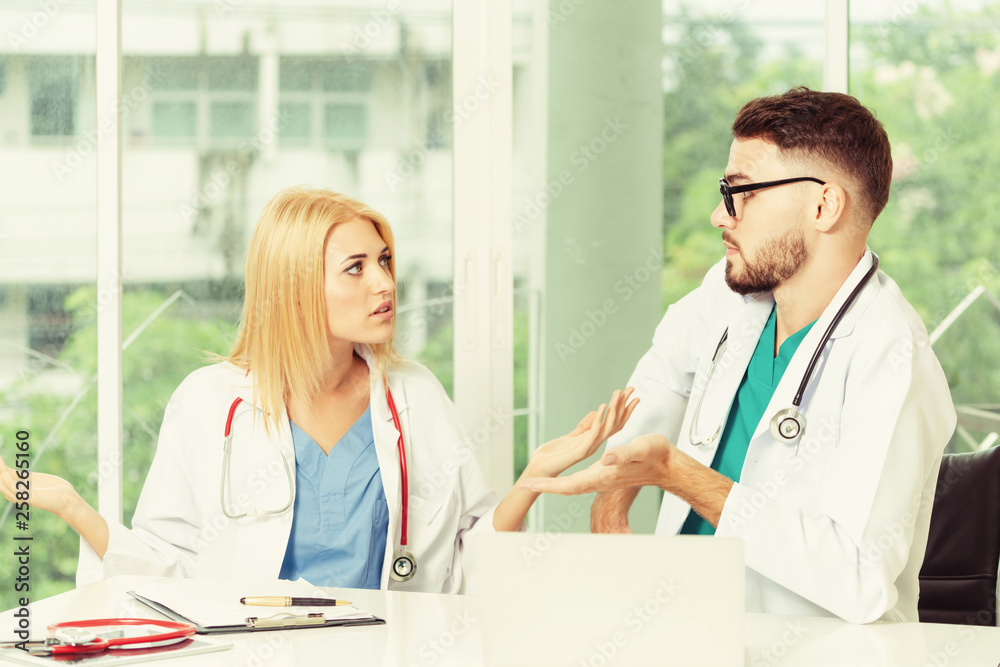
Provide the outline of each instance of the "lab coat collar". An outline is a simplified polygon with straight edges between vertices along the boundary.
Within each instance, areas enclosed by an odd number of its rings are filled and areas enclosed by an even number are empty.
[[[263,410],[255,401],[254,392],[256,385],[256,380],[253,371],[242,369],[227,361],[221,364],[230,370],[240,378],[233,385],[235,396],[243,400],[243,404],[236,409],[243,409],[244,405],[249,409],[257,410],[257,414],[254,415],[254,419],[262,420],[266,417]],[[294,460],[294,450],[289,419],[286,406],[281,405],[278,423],[277,441],[282,452],[290,460]]]
[[[725,350],[720,356],[715,373],[704,388],[705,393],[701,405],[701,413],[695,426],[695,436],[706,437],[720,427],[720,437],[715,438],[710,446],[692,448],[689,453],[705,465],[710,466],[719,443],[734,397],[774,305],[774,299],[768,291],[748,298],[742,298],[743,306],[732,309],[723,329],[713,333],[708,344],[706,370],[723,332],[727,328],[727,339]]]
[[[769,431],[770,419],[780,410],[791,406],[808,364],[826,330],[852,291],[864,277],[873,264],[872,252],[866,246],[866,252],[807,334],[801,341],[772,396],[767,408],[752,437],[751,442],[763,433]],[[880,286],[877,273],[862,289],[843,317],[831,336],[831,341],[848,336],[852,333],[857,322],[877,296]],[[813,371],[804,395],[802,409],[807,412],[807,399],[814,389],[815,383],[820,380],[823,364],[822,359]]]
[[[377,375],[374,363],[374,355],[368,346],[363,344],[355,344],[355,352],[364,359],[369,366],[371,387],[371,403],[373,418],[377,418],[382,421],[392,422],[392,417],[386,397],[385,384],[386,378]],[[408,404],[405,388],[397,374],[387,372],[388,383],[398,415],[402,415],[407,410]]]
[[[813,328],[818,329],[821,335],[826,329],[836,313],[847,299],[853,289],[858,285],[872,265],[874,260],[872,251],[866,246],[863,256],[844,282]],[[851,334],[856,323],[874,299],[879,289],[879,283],[877,274],[864,287],[853,304],[852,304],[831,336],[831,339],[840,338]]]
[[[812,329],[819,329],[820,333],[824,332],[840,308],[871,267],[874,260],[872,251],[866,246],[864,254],[815,323]],[[830,339],[840,338],[851,334],[856,323],[878,292],[877,275],[875,280],[870,281],[862,290],[855,301],[844,315]],[[771,291],[742,296],[744,304],[753,308],[754,303],[773,307],[774,299]],[[761,323],[761,327],[757,332],[758,336],[765,323]],[[732,324],[729,331],[732,332]]]
[[[244,376],[245,380],[234,383],[233,388],[236,395],[249,405],[259,409],[254,399],[255,377],[252,371],[244,371],[228,361],[222,364],[236,374]],[[367,344],[355,344],[354,350],[369,366],[372,397],[385,395],[385,386],[382,378],[377,376],[374,364],[374,355]],[[407,408],[407,397],[402,384],[398,378],[390,378],[389,385],[397,409],[397,413],[402,414]],[[392,417],[386,400],[376,400],[371,400],[373,416],[377,415],[379,419],[391,421]],[[282,405],[282,420],[287,421],[287,412]]]
[[[383,424],[388,424],[393,433],[396,433],[392,418],[385,395],[385,381],[376,372],[373,353],[368,345],[356,343],[353,350],[369,365],[370,379],[370,402],[373,424],[377,421]],[[222,363],[234,373],[244,378],[233,385],[235,394],[245,402],[247,406],[260,410],[254,399],[255,378],[253,371],[245,371],[229,362]],[[389,386],[400,420],[408,407],[408,401],[404,387],[399,377],[389,373]],[[279,437],[283,445],[288,442],[288,453],[292,452],[289,419],[286,407],[281,405],[281,414],[279,418]],[[392,456],[385,461],[390,461],[398,468],[395,452],[396,437],[383,443],[388,448],[391,444]],[[384,466],[383,453],[379,451],[380,466]],[[263,417],[262,410],[257,417]],[[379,445],[379,437],[375,443]]]
[[[373,353],[367,345],[355,344],[355,350],[369,365],[371,386],[370,401],[374,442],[379,465],[383,488],[389,510],[388,541],[382,569],[381,588],[387,589],[393,551],[400,541],[401,531],[402,480],[397,444],[400,434],[396,429],[387,401],[385,388],[388,383],[404,434],[404,448],[412,455],[411,433],[407,417],[408,401],[401,374],[388,372],[383,377],[376,372]]]

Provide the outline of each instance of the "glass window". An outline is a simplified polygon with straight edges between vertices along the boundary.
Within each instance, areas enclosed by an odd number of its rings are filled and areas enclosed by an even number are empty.
[[[143,101],[147,95],[151,99],[152,110],[148,117],[148,127],[143,126],[148,115],[142,113],[130,114],[130,134],[135,137],[150,136],[154,143],[165,146],[187,146],[194,144],[202,148],[232,149],[254,134],[256,128],[258,61],[245,55],[202,57],[178,55],[170,57],[150,57],[132,56],[127,59],[127,74],[132,75],[143,72],[142,78],[123,77],[123,94],[140,92]],[[141,101],[136,99],[136,104],[127,108],[130,112]]]
[[[259,16],[253,11],[227,13],[224,20],[207,20],[202,9],[185,3],[148,4],[125,0],[124,31],[153,29],[139,18],[159,17],[182,30],[203,31],[216,54],[200,55],[197,45],[177,49],[168,57],[126,52],[123,91],[135,100],[128,119],[133,137],[150,135],[151,141],[126,141],[124,156],[124,324],[130,343],[124,352],[125,457],[124,516],[129,521],[151,462],[166,402],[186,375],[209,362],[204,352],[229,353],[240,315],[245,251],[263,204],[282,188],[299,184],[327,187],[356,197],[387,216],[394,229],[401,299],[397,329],[401,355],[426,363],[449,386],[451,356],[450,301],[438,298],[451,281],[451,154],[439,149],[413,169],[405,157],[413,141],[423,142],[422,132],[406,135],[399,128],[429,128],[428,109],[410,100],[451,99],[447,79],[431,84],[420,75],[423,60],[450,63],[451,41],[431,38],[450,34],[451,2],[438,0],[412,14],[401,10],[384,29],[394,33],[408,26],[420,47],[405,55],[416,62],[412,75],[389,63],[401,54],[360,49],[348,60],[328,35],[351,34],[371,19],[362,13],[336,11],[337,2],[314,14],[295,6],[272,5],[274,42],[242,41],[223,46],[231,34],[257,34]],[[206,448],[218,444],[221,432],[204,434]],[[128,33],[126,43],[142,44],[143,34]],[[400,176],[389,188],[386,173]]]
[[[192,139],[197,136],[197,110],[195,102],[155,102],[152,107],[151,131],[154,136],[168,138],[187,138]]]
[[[824,29],[823,5],[772,0],[753,3],[752,11],[735,11],[732,2],[691,2],[687,0],[664,0],[664,88],[664,251],[662,307],[666,307],[700,284],[709,267],[723,256],[720,233],[708,221],[719,200],[718,181],[725,169],[732,139],[730,128],[736,113],[745,102],[755,97],[783,92],[796,84],[822,89]]]
[[[365,92],[370,90],[372,85],[372,78],[374,67],[374,63],[355,61],[332,61],[319,66],[320,82],[320,87],[325,91],[354,92]]]
[[[312,105],[306,102],[284,102],[279,105],[280,127],[280,136],[284,140],[308,139],[312,133]]]
[[[80,74],[80,58],[65,56],[34,56],[25,62],[27,69],[30,104],[30,123],[32,135],[42,137],[56,136],[65,137],[74,137],[77,125],[77,110],[79,102],[77,92]]]
[[[325,108],[325,129],[324,136],[327,141],[327,145],[331,146],[356,144],[367,136],[367,110],[365,106],[358,104],[327,104]]]
[[[893,277],[921,316],[933,338],[933,346],[946,373],[959,414],[959,428],[951,446],[959,451],[977,447],[1000,430],[1000,375],[995,370],[1000,364],[1000,311],[1000,243],[993,220],[1000,201],[994,182],[998,161],[992,140],[984,140],[983,129],[996,127],[1000,119],[1000,91],[996,84],[1000,63],[1000,39],[994,27],[1000,18],[1000,3],[982,0],[958,3],[935,1],[891,6],[851,3],[851,93],[877,112],[887,131],[893,147],[894,174],[889,203],[872,228],[870,245],[881,257],[884,270]]]
[[[0,171],[0,454],[8,465],[15,468],[16,442],[26,442],[30,470],[55,474],[68,479],[85,499],[96,504],[96,356],[95,317],[99,306],[94,264],[96,233],[95,149],[98,136],[94,116],[94,34],[77,35],[65,50],[73,55],[50,56],[33,50],[37,43],[17,45],[12,40],[20,34],[12,31],[9,52],[0,57],[0,132],[4,145]],[[61,520],[45,511],[15,512],[12,504],[0,500],[0,533],[6,541],[16,536],[31,536],[30,591],[15,591],[13,576],[19,567],[12,548],[0,550],[0,571],[10,583],[0,587],[0,609],[17,607],[20,596],[34,601],[74,587],[78,538]],[[9,26],[33,25],[28,20],[37,7],[5,8],[0,11]],[[94,16],[94,1],[74,3],[76,17]]]
[[[255,126],[254,109],[254,104],[247,102],[213,102],[210,106],[210,136],[214,138],[236,138],[245,139],[253,135]]]
[[[402,90],[393,90],[399,82],[395,68],[379,63],[359,60],[356,56],[349,59],[332,55],[324,58],[308,57],[282,57],[279,66],[280,107],[282,115],[280,136],[295,145],[322,146],[332,150],[357,151],[368,144],[369,121],[373,104],[380,100],[380,93],[372,88],[377,84],[393,96]],[[440,86],[421,86],[420,89],[440,89]],[[320,119],[321,125],[314,125],[313,118]]]

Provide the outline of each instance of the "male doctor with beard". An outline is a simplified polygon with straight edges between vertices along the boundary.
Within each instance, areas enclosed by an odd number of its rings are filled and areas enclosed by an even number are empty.
[[[747,611],[800,615],[834,615],[858,624],[877,620],[917,621],[918,573],[922,563],[941,455],[957,423],[949,389],[921,320],[867,246],[868,231],[888,200],[892,170],[890,144],[881,123],[852,96],[797,88],[780,95],[752,100],[736,116],[728,165],[719,185],[723,198],[710,220],[721,232],[726,254],[699,286],[668,309],[629,381],[642,401],[626,427],[610,441],[601,462],[566,478],[521,481],[531,490],[569,494],[599,491],[591,512],[594,532],[629,532],[628,510],[641,485],[655,485],[665,490],[656,530],[657,534],[711,534],[741,538],[745,544]]]

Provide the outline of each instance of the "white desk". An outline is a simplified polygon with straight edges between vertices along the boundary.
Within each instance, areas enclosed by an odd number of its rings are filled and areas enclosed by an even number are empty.
[[[387,620],[386,625],[265,632],[209,637],[208,640],[234,644],[232,650],[154,664],[222,665],[229,667],[266,667],[307,666],[331,663],[388,667],[475,667],[484,664],[477,600],[472,597],[328,588],[337,597],[343,597]],[[859,626],[828,618],[794,617],[747,614],[745,664],[749,667],[837,666],[996,667],[1000,664],[1000,628],[927,624],[875,624]],[[121,616],[158,617],[155,613],[126,595],[127,591],[161,578],[121,576],[33,603],[30,608],[33,636],[41,636],[48,624],[65,620]],[[0,639],[11,639],[15,624],[12,610],[0,614]]]

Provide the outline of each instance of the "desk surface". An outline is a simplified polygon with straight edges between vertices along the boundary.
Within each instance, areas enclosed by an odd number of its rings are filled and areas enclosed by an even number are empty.
[[[477,599],[471,597],[415,593],[329,589],[336,597],[343,597],[387,620],[386,625],[349,628],[328,628],[232,635],[207,639],[234,645],[232,650],[154,664],[224,665],[234,667],[275,667],[326,664],[335,659],[339,664],[420,667],[461,665],[471,667],[484,664]],[[883,666],[996,667],[1000,664],[1000,628],[911,623],[854,625],[830,618],[746,615],[745,664],[749,667]],[[155,613],[125,594],[157,577],[120,576],[34,603],[29,607],[33,636],[40,636],[48,624],[73,619],[125,616],[158,617]],[[15,625],[12,610],[0,614],[0,640],[10,639]]]

